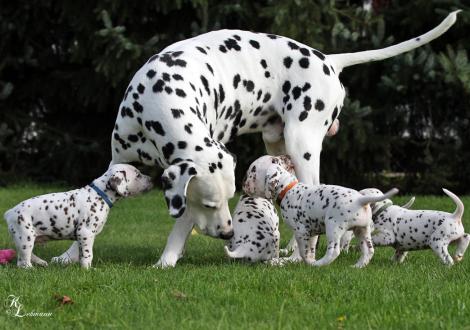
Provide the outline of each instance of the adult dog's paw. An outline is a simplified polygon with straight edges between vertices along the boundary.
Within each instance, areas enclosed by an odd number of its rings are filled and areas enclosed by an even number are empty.
[[[162,269],[167,268],[171,268],[175,267],[178,260],[178,257],[175,255],[169,254],[161,257],[158,262],[154,265],[153,264],[153,268],[158,268]]]

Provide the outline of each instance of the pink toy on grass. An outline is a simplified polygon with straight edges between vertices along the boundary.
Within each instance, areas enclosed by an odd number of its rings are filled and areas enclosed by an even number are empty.
[[[0,264],[6,264],[10,262],[11,260],[15,258],[16,254],[15,250],[11,249],[8,249],[4,250],[0,250]]]

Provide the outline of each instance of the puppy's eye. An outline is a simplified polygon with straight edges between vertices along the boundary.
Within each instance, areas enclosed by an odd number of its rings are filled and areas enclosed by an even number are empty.
[[[204,207],[208,209],[216,209],[216,206],[211,205],[203,204]]]

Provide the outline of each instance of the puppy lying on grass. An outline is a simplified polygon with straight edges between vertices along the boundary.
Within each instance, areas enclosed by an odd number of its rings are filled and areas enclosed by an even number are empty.
[[[275,208],[271,201],[264,198],[242,195],[237,205],[232,218],[233,222],[234,236],[229,240],[224,248],[226,253],[230,258],[246,260],[250,262],[254,262],[276,260],[279,258],[279,242],[280,236],[279,229],[279,219]]]
[[[112,165],[101,177],[94,180],[91,184],[79,189],[58,193],[53,193],[34,197],[20,203],[5,213],[4,217],[7,223],[9,231],[15,243],[18,256],[17,265],[25,268],[32,267],[32,263],[47,267],[47,262],[34,255],[33,250],[35,242],[44,242],[48,240],[76,240],[79,244],[79,260],[82,267],[87,268],[91,266],[93,255],[93,244],[96,236],[101,232],[107,219],[110,209],[117,200],[149,190],[152,186],[151,178],[141,174],[134,166],[123,164]]]

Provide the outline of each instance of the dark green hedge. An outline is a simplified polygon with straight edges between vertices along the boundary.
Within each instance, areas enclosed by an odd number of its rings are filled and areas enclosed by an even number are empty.
[[[233,1],[183,0],[136,1],[101,0],[92,2],[78,1],[0,1],[0,182],[6,183],[27,178],[38,181],[65,182],[76,185],[85,183],[105,170],[110,159],[110,137],[119,103],[129,80],[146,59],[170,43],[208,31],[223,28],[237,28],[285,35],[328,53],[352,51],[383,47],[418,35],[437,25],[449,11],[459,8],[464,9],[454,27],[442,37],[429,45],[410,53],[382,62],[348,68],[341,75],[349,93],[341,118],[340,135],[326,140],[322,157],[322,181],[355,187],[399,185],[404,191],[434,193],[444,186],[459,192],[470,192],[470,149],[468,145],[470,132],[470,64],[468,60],[470,7],[462,1],[372,1],[372,11],[363,10],[362,1],[296,0]],[[241,137],[229,146],[238,156],[237,179],[241,178],[250,161],[264,152],[259,134]]]

